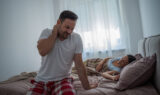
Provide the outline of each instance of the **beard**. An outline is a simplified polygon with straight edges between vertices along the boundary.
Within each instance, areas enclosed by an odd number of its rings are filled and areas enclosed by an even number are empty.
[[[61,33],[59,31],[58,36],[58,37],[63,39],[67,39],[69,34],[68,34],[66,30],[65,32]]]
[[[66,39],[67,39],[69,34],[66,32],[63,33],[63,38]]]

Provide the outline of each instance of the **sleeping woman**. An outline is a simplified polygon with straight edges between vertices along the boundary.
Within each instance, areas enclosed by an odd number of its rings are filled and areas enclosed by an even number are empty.
[[[102,70],[102,67],[105,71],[102,73],[100,73],[103,77],[109,79],[118,81],[117,80],[119,79],[120,75],[120,73],[123,67],[135,60],[137,59],[133,56],[131,55],[127,55],[123,57],[113,58],[106,58],[101,61],[96,67],[96,71],[99,72]]]

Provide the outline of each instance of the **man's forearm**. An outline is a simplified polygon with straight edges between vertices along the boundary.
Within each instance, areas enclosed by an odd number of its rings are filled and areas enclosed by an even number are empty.
[[[87,76],[87,74],[85,66],[83,63],[82,56],[81,52],[80,54],[75,54],[74,56],[75,66],[77,70],[79,78],[81,82],[84,89],[88,90],[92,88],[95,88],[97,86],[92,87],[90,86]]]
[[[57,35],[53,32],[47,39],[43,39],[39,41],[38,42],[37,49],[38,47],[39,53],[42,55],[40,56],[44,56],[49,53],[52,49],[55,43]]]
[[[84,88],[85,89],[87,90],[90,89],[89,81],[88,80],[86,70],[84,64],[83,67],[77,67],[78,74],[79,78],[81,81]]]
[[[87,76],[85,65],[83,63],[82,58],[82,54],[75,54],[74,58],[75,64],[75,66],[77,70],[79,78],[82,84],[83,88],[87,90],[91,88],[90,87]]]

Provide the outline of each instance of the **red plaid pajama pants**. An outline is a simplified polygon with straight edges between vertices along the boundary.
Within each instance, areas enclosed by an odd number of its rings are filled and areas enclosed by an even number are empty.
[[[41,82],[36,82],[35,80],[31,80],[31,82],[33,85],[29,90],[26,95],[76,95],[75,89],[74,88],[72,84],[73,82],[73,78],[65,78],[65,79],[58,81],[55,82],[53,81],[47,83]]]

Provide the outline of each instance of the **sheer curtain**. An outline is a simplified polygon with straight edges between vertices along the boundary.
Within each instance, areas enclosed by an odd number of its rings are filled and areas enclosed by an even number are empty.
[[[59,15],[61,11],[66,10],[70,10],[74,12],[78,15],[79,19],[78,18],[77,24],[74,31],[80,34],[83,41],[83,48],[84,46],[83,53],[83,58],[84,60],[90,58],[103,58],[109,56],[124,56],[127,51],[127,45],[126,40],[127,36],[124,30],[124,28],[122,24],[122,20],[121,18],[119,4],[118,0],[53,0],[54,18],[53,18],[55,22],[57,20]]]

